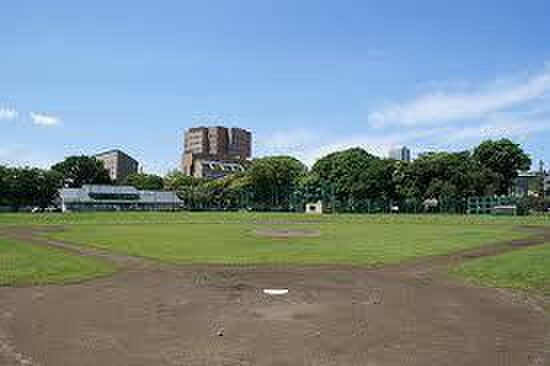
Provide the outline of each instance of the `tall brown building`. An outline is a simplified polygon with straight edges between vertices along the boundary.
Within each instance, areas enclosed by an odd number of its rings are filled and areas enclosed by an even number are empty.
[[[113,181],[118,182],[124,182],[129,175],[132,174],[138,173],[139,162],[122,151],[114,149],[116,150],[111,150],[101,153],[95,155],[94,157],[98,160],[102,161],[106,170],[108,170],[110,176]]]
[[[201,177],[212,177],[216,178],[235,171],[235,165],[250,158],[252,150],[252,136],[249,131],[239,128],[229,128],[218,126],[213,127],[202,127],[190,128],[185,132],[184,143],[184,153],[182,159],[182,170],[186,175]]]
[[[239,128],[233,128],[228,130],[228,143],[229,155],[238,160],[242,160],[249,159],[252,155],[252,136],[250,132],[246,130]]]

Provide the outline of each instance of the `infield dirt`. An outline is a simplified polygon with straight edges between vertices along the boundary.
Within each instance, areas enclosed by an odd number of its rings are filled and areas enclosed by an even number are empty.
[[[439,271],[447,265],[474,256],[491,255],[521,246],[541,243],[550,236],[546,230],[533,239],[500,244],[442,257],[423,259],[410,263],[371,269],[351,266],[268,266],[168,265],[116,255],[36,237],[31,229],[11,228],[6,234],[38,244],[61,247],[83,255],[97,256],[117,263],[122,270],[114,276],[80,284],[26,288],[0,288],[0,365],[50,365],[54,366],[117,365],[319,365],[421,366],[512,365],[549,366],[550,320],[540,305],[507,291],[483,288],[450,279]],[[263,293],[264,288],[288,288],[291,292],[282,296],[270,296]]]

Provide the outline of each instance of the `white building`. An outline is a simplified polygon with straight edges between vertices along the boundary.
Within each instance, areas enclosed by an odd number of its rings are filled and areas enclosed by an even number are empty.
[[[82,211],[151,211],[176,210],[182,207],[182,202],[177,196],[175,192],[163,191],[138,191],[135,187],[129,186],[95,185],[85,185],[81,188],[64,188],[59,190],[59,206],[63,212]]]
[[[308,214],[322,214],[324,213],[324,209],[323,202],[320,200],[316,202],[311,202],[306,204],[305,208],[305,212]]]
[[[389,158],[392,159],[401,161],[410,162],[411,160],[411,153],[409,149],[405,146],[397,148],[395,148],[390,150],[389,153]]]

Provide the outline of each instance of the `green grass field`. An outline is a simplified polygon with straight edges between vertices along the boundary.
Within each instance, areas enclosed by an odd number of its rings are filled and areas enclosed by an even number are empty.
[[[511,288],[541,291],[550,296],[550,243],[541,246],[531,247],[492,257],[481,258],[469,261],[453,269],[451,273],[483,285],[494,287]]]
[[[0,214],[0,226],[32,226],[61,225],[66,231],[48,234],[53,238],[121,253],[173,263],[260,264],[264,263],[377,265],[400,262],[426,256],[442,255],[487,244],[524,237],[529,234],[516,230],[519,225],[550,225],[549,216],[529,217],[511,217],[428,215],[326,215],[322,216],[282,213],[143,213],[29,214]],[[0,238],[0,284],[23,284],[69,282],[111,273],[114,269],[108,265],[92,260],[73,256],[62,252],[4,240]],[[254,232],[259,229],[289,230],[298,229],[320,230],[320,237],[273,238],[259,236]]]
[[[68,254],[61,250],[40,247],[26,243],[0,238],[0,286],[12,285],[16,286],[58,283],[70,283],[112,274],[116,269],[111,265],[91,259],[74,255]]]
[[[504,240],[526,236],[509,225],[483,224],[469,225],[447,219],[436,222],[418,221],[416,217],[396,219],[388,216],[383,218],[374,216],[325,217],[319,222],[304,223],[305,219],[312,221],[312,217],[281,215],[267,215],[258,220],[258,215],[227,214],[205,215],[190,215],[191,220],[179,222],[170,221],[159,223],[155,221],[135,222],[115,221],[99,225],[83,224],[66,225],[66,232],[54,234],[54,238],[136,256],[140,256],[173,263],[219,263],[242,264],[279,263],[308,264],[352,264],[373,265],[399,262],[417,257],[439,255]],[[313,238],[273,238],[258,236],[254,231],[267,228],[278,230],[311,229],[320,230],[322,236]]]

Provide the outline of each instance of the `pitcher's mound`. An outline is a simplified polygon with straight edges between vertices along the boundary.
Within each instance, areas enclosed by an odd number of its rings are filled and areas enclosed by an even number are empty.
[[[294,229],[290,230],[278,229],[258,229],[253,231],[256,235],[264,237],[279,238],[304,237],[317,237],[321,236],[321,231],[316,229]]]

